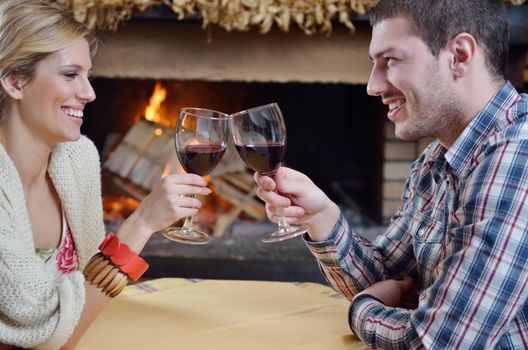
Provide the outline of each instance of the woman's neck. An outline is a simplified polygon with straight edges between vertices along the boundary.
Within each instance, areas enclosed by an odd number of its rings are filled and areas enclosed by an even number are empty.
[[[46,173],[52,148],[33,135],[22,123],[17,123],[17,118],[10,118],[10,116],[4,116],[0,121],[0,142],[13,162],[19,174],[24,188],[28,190],[37,184],[41,183],[46,180]]]

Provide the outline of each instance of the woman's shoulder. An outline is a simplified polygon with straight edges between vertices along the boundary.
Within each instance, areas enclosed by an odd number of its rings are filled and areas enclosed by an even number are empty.
[[[99,156],[97,148],[91,140],[82,134],[78,141],[63,143],[57,146],[57,147],[54,151],[57,155],[62,157],[67,156],[69,160],[75,163],[84,164],[95,162],[99,163]]]
[[[96,147],[92,141],[87,137],[82,134],[79,140],[72,142],[68,142],[60,144],[59,146],[65,149],[69,153],[78,153],[87,155],[90,154],[97,153]]]
[[[61,143],[55,147],[52,153],[50,164],[48,169],[53,173],[64,173],[68,169],[72,169],[75,174],[71,174],[82,176],[100,172],[100,164],[99,155],[97,149],[91,140],[84,136],[81,136],[81,138],[74,142]]]

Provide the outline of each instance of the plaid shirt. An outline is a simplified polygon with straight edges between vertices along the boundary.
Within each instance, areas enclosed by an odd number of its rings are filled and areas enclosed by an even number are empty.
[[[435,140],[414,163],[403,195],[401,207],[392,219],[386,233],[371,243],[352,231],[342,216],[326,241],[306,243],[319,262],[322,270],[329,282],[349,299],[362,290],[379,281],[412,275],[421,288],[418,307],[412,310],[388,307],[370,297],[362,298],[353,304],[350,319],[351,327],[358,337],[370,347],[392,349],[528,349],[528,95],[519,95],[510,83],[506,83],[489,103],[471,122],[448,151]]]

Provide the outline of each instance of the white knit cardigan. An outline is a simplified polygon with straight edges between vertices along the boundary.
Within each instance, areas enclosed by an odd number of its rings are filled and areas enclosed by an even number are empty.
[[[19,174],[4,148],[0,144],[0,342],[12,344],[26,348],[57,349],[69,338],[79,320],[85,299],[84,278],[81,271],[96,251],[104,236],[104,226],[102,218],[102,211],[99,156],[92,142],[83,136],[79,141],[60,144],[55,147],[51,156],[48,171],[60,198],[75,244],[79,259],[79,270],[66,275],[57,276],[46,270],[44,262],[36,253],[22,186]]]

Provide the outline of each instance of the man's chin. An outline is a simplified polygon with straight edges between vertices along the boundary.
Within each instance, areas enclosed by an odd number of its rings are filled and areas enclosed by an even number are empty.
[[[395,130],[395,136],[399,139],[403,141],[415,141],[419,139],[420,137],[411,131],[406,129],[403,126],[399,125],[401,126],[396,125]]]

